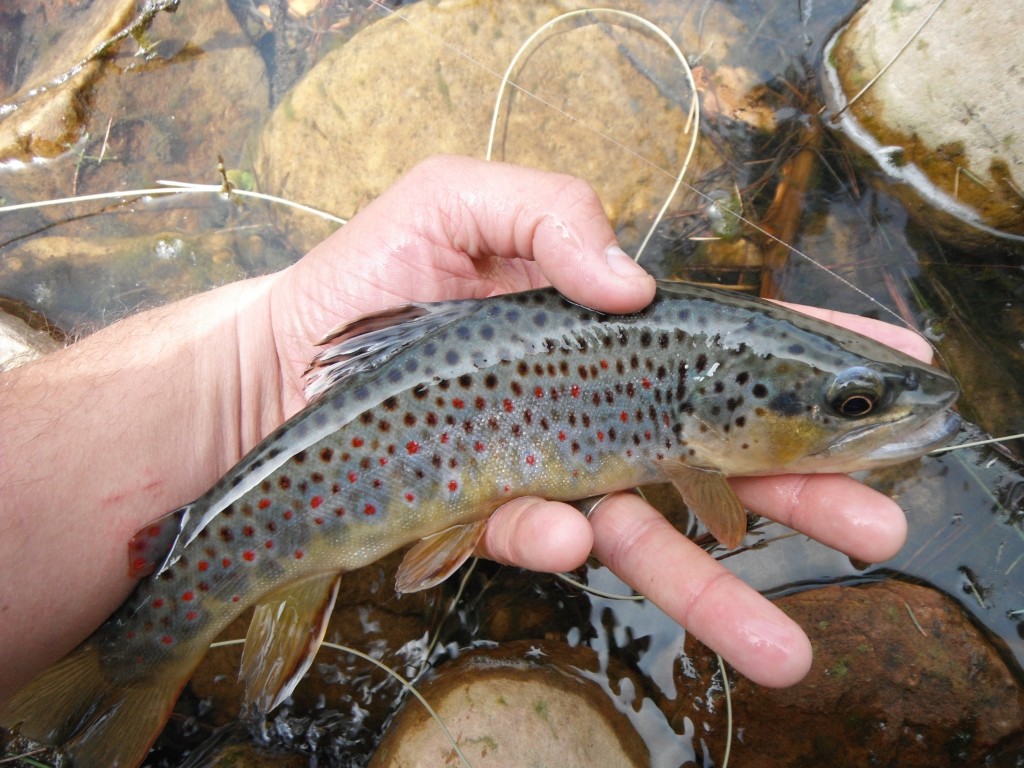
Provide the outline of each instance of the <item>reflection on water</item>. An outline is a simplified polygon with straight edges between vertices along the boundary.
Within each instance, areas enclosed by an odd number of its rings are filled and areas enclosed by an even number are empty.
[[[62,154],[44,162],[7,161],[0,170],[0,196],[9,203],[79,194],[151,187],[161,178],[217,182],[216,157],[223,154],[230,168],[249,169],[252,138],[274,103],[285,100],[297,71],[387,11],[354,2],[326,1],[311,17],[270,19],[253,3],[204,0],[155,19],[144,56],[125,43],[95,87],[79,133]],[[791,228],[788,242],[814,261],[793,255],[775,279],[778,297],[909,322],[926,333],[965,389],[960,405],[966,416],[994,435],[1024,430],[1018,383],[1024,379],[1024,291],[1017,253],[966,253],[942,244],[909,222],[905,210],[861,168],[823,124],[816,124],[817,147]],[[132,196],[119,200],[0,215],[0,294],[24,301],[66,330],[88,331],[126,314],[242,277],[281,268],[299,255],[278,233],[273,208],[215,196],[170,199]],[[892,561],[867,567],[767,522],[755,529],[763,542],[725,558],[729,567],[768,594],[779,595],[824,584],[869,582],[894,576],[936,587],[952,597],[992,638],[1018,678],[1024,668],[1024,543],[1021,463],[996,448],[980,448],[925,459],[917,464],[874,474],[867,481],[898,499],[910,517],[910,541]],[[719,158],[688,180],[712,200],[691,194],[673,210],[649,263],[657,272],[756,287],[766,239],[747,225],[722,227],[722,201],[755,223],[771,208],[779,174],[816,118],[814,72],[822,44],[853,3],[776,3],[737,8],[742,46],[689,51],[695,64],[752,71],[760,78],[751,101],[772,114],[773,133],[728,121],[708,122],[704,139]],[[665,766],[712,760],[691,721],[673,722],[650,702],[675,699],[679,668],[705,682],[705,706],[721,706],[722,681],[715,671],[691,669],[678,628],[650,606],[584,597],[545,577],[516,576],[486,568],[470,582],[465,604],[447,621],[435,662],[468,645],[542,635],[588,645],[603,658],[613,655],[633,671],[628,677],[601,680]],[[267,741],[301,746],[334,764],[359,764],[365,757],[360,711],[378,728],[398,695],[396,686],[379,680],[339,715],[338,678],[308,714],[287,710],[274,714]],[[0,11],[0,82],[9,95],[25,86],[33,37],[75,21],[57,2],[39,13]],[[704,23],[713,3],[650,4],[650,14],[670,30]],[[391,651],[422,636],[418,624],[377,640]],[[624,591],[603,568],[586,576],[595,587]],[[651,213],[618,224],[624,230],[642,230]],[[202,697],[181,704],[203,723]],[[173,726],[175,740],[191,742],[180,717]],[[380,77],[408,77],[381,62]],[[347,633],[342,641],[358,644],[359,633]],[[480,93],[481,104],[490,105],[494,93]],[[404,142],[402,135],[385,135],[385,142]]]

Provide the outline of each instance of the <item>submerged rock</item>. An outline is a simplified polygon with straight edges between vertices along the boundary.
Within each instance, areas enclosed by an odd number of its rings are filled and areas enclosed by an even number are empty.
[[[520,766],[558,766],[562,768],[592,768],[599,765],[632,768],[651,765],[647,749],[625,716],[617,710],[600,686],[585,677],[580,669],[597,669],[597,657],[591,650],[536,642],[519,642],[469,653],[440,669],[432,680],[419,688],[474,768],[514,768]],[[462,765],[445,733],[419,702],[410,697],[383,739],[369,768],[416,768],[420,766]]]
[[[1001,761],[1007,751],[1024,747],[1024,702],[1014,677],[998,652],[971,623],[951,599],[932,589],[903,582],[892,581],[865,587],[829,587],[784,598],[778,604],[809,633],[816,657],[808,677],[796,687],[780,690],[763,689],[741,677],[732,682],[734,735],[732,750],[736,764],[772,768],[806,765],[845,767],[880,766],[923,768],[1020,764]],[[725,706],[721,692],[709,699],[704,674],[692,679],[680,675],[675,718],[692,717],[709,730],[710,753],[721,756],[725,741]],[[696,654],[695,667],[711,675],[715,658]]]
[[[1024,59],[1024,37],[1010,31],[1019,28],[1021,9],[1019,3],[969,3],[964,0],[949,0],[928,19],[936,4],[933,0],[892,3],[888,0],[869,0],[826,49],[828,104],[844,134],[872,157],[895,184],[892,189],[907,204],[912,214],[945,238],[962,244],[1000,239],[1024,244],[1024,99],[1020,98],[1024,83],[1020,62]],[[858,98],[857,94],[877,75],[878,79]]]
[[[492,111],[503,74],[521,44],[543,25],[575,3],[505,3],[476,0],[446,0],[417,4],[370,26],[318,64],[278,106],[261,137],[255,171],[262,190],[349,217],[424,157],[440,152],[485,157]],[[653,35],[617,26],[575,26],[570,21],[541,39],[521,61],[513,77],[522,90],[506,89],[502,103],[493,159],[571,173],[587,179],[597,190],[627,247],[635,244],[666,196],[691,142],[686,126],[692,93],[667,47]],[[334,226],[282,210],[279,218],[295,248],[305,250],[327,235]]]

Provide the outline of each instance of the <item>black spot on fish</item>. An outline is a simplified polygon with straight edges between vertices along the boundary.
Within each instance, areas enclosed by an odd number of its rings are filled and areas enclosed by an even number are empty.
[[[534,324],[538,327],[544,327],[547,323],[548,318],[546,313],[538,311],[534,313],[532,318]]]
[[[437,385],[441,391],[447,391],[450,387],[450,381],[447,379],[441,379],[437,384]]]
[[[462,340],[467,340],[471,337],[470,329],[465,325],[460,325],[456,327],[455,332],[457,337]]]
[[[659,334],[658,340],[658,344],[659,348],[663,350],[668,348],[670,343],[670,336],[666,333],[663,332]]]
[[[485,325],[480,328],[480,334],[481,338],[488,341],[492,339],[494,335],[494,328],[489,325]]]
[[[464,388],[470,388],[472,384],[472,376],[468,374],[464,374],[458,377],[458,381],[459,385]]]
[[[723,382],[719,380],[715,382],[714,386],[714,390],[717,394],[723,392],[725,387]]]
[[[708,359],[705,354],[701,353],[697,358],[694,365],[695,370],[699,372],[703,372],[707,366]]]
[[[429,390],[427,386],[421,383],[416,385],[412,390],[412,394],[416,399],[421,400],[425,398],[428,394]]]
[[[765,398],[768,394],[768,388],[762,383],[757,383],[752,387],[751,393],[754,397],[759,398]]]
[[[769,407],[774,411],[785,416],[795,416],[800,414],[804,409],[804,405],[793,393],[787,392],[781,392],[769,401]]]
[[[427,358],[432,357],[436,354],[437,350],[437,345],[433,342],[427,342],[423,347],[422,352]]]
[[[742,386],[746,384],[749,379],[749,373],[744,371],[736,375],[735,380],[738,385]]]
[[[359,385],[354,391],[354,396],[359,400],[365,400],[369,395],[369,391],[368,387],[364,385]]]
[[[805,347],[801,344],[795,343],[788,346],[788,353],[795,355],[801,355],[805,353]]]
[[[371,411],[366,411],[360,414],[360,422],[365,425],[372,423],[374,419],[374,415]]]
[[[409,373],[414,373],[418,368],[419,363],[414,357],[410,357],[404,362],[405,370]]]
[[[298,464],[302,464],[305,462],[307,455],[305,449],[294,454],[292,458],[294,462]]]
[[[498,377],[493,373],[489,373],[485,376],[484,383],[485,387],[490,390],[495,389],[498,383]]]
[[[458,363],[460,359],[458,352],[454,350],[449,350],[445,356],[445,361],[450,365],[454,365]]]
[[[281,476],[278,480],[278,486],[283,490],[288,490],[291,486],[291,479],[287,476]]]
[[[417,419],[416,415],[410,412],[407,412],[404,417],[403,422],[407,427],[411,427],[415,426]]]

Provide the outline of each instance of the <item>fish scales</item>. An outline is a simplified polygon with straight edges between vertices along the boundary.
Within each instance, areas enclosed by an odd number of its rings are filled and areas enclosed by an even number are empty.
[[[550,289],[469,301],[422,305],[369,317],[342,330],[310,389],[317,393],[308,407],[277,429],[201,498],[150,526],[132,542],[133,569],[154,568],[125,604],[83,647],[94,649],[102,679],[112,690],[165,676],[167,668],[187,676],[210,641],[242,611],[286,584],[358,568],[430,534],[485,519],[502,503],[524,494],[571,500],[670,478],[691,502],[683,481],[788,471],[845,471],[869,462],[876,443],[863,444],[866,425],[887,441],[930,423],[930,431],[896,458],[916,457],[956,429],[947,409],[956,395],[956,384],[943,373],[854,334],[770,304],[710,289],[661,282],[654,303],[640,314],[612,316],[574,305]],[[72,753],[90,755],[81,724],[60,723],[36,732],[51,740],[72,741]],[[32,716],[31,695],[0,711],[4,724]],[[730,494],[724,483],[711,485],[715,499]],[[873,413],[843,413],[849,403]]]

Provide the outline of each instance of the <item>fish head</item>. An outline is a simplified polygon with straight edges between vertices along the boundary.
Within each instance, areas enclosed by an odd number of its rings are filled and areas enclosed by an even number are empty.
[[[698,376],[690,375],[676,430],[686,464],[718,470],[729,476],[799,473],[849,472],[895,464],[917,458],[949,441],[959,429],[960,417],[950,409],[960,392],[955,380],[943,371],[849,331],[808,319],[809,328],[790,328],[784,344],[757,344],[754,339],[732,340],[723,344],[729,352]]]

